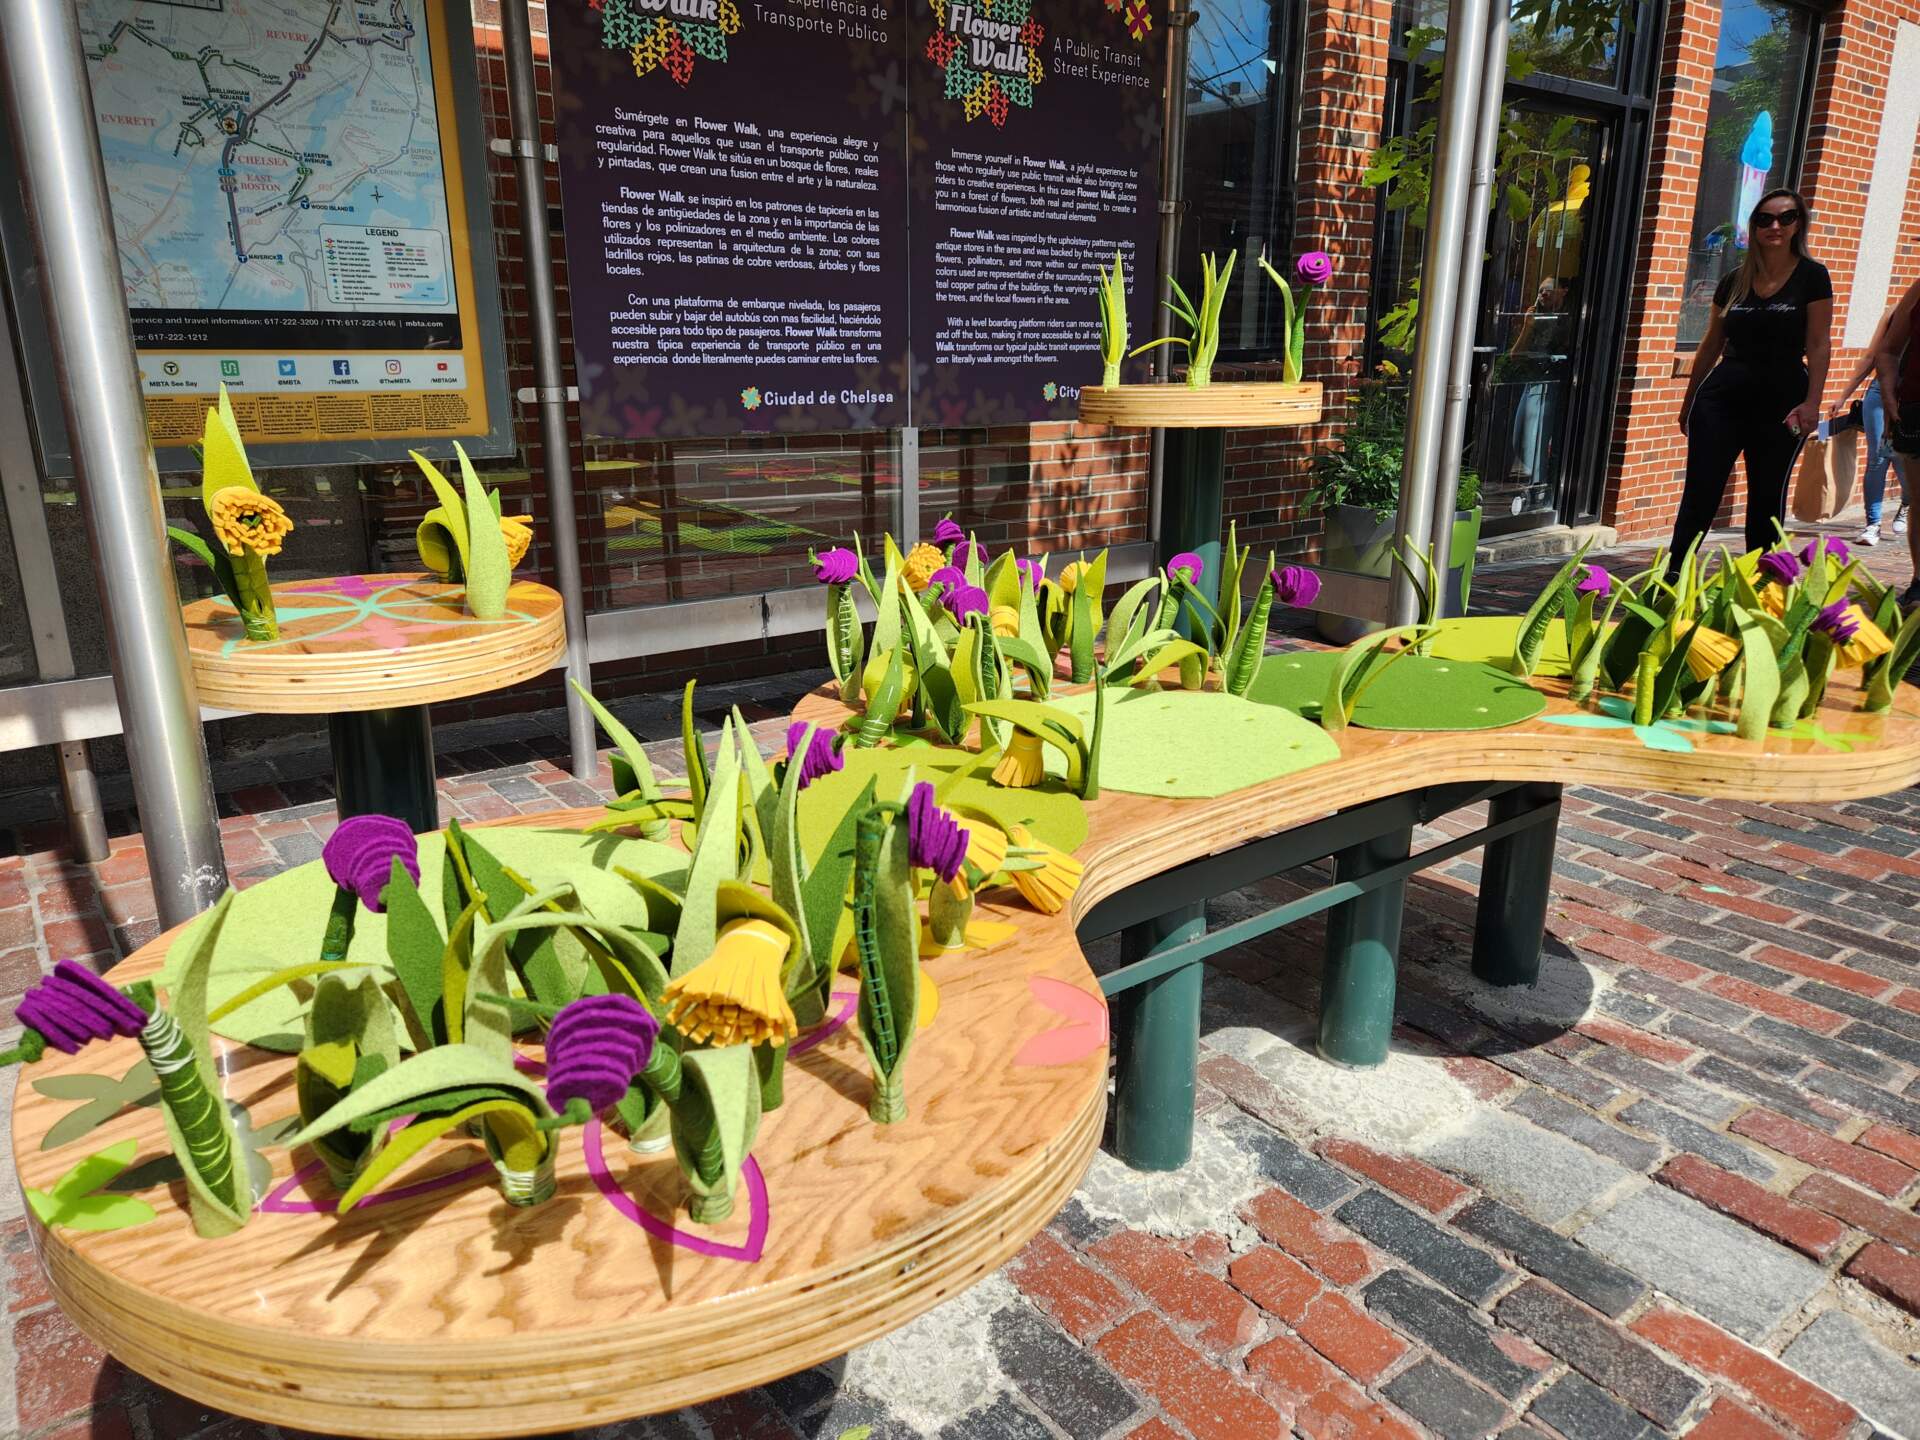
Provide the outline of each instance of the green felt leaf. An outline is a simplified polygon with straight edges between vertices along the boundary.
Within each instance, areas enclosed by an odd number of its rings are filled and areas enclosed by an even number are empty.
[[[1087,583],[1088,576],[1083,574],[1072,595],[1069,610],[1068,642],[1070,657],[1070,678],[1074,684],[1084,684],[1091,678],[1095,643],[1093,607],[1090,598],[1091,585]]]
[[[473,932],[482,904],[477,899],[469,902],[450,929],[442,953],[441,968],[442,1014],[448,1041],[462,1044],[466,1012],[466,996],[473,959],[472,946]]]
[[[441,965],[447,943],[414,882],[397,857],[392,863],[391,877],[382,891],[388,954],[407,1000],[417,1044],[429,1044],[445,1038]]]
[[[1338,652],[1321,701],[1320,724],[1330,732],[1344,729],[1350,719],[1360,684],[1380,659],[1382,646],[1389,640],[1406,633],[1406,626],[1377,632]]]
[[[1606,645],[1601,662],[1601,668],[1609,688],[1620,690],[1635,673],[1640,653],[1656,630],[1664,624],[1665,617],[1636,602],[1629,601],[1623,603],[1627,614],[1620,619]]]
[[[464,501],[444,475],[432,462],[418,452],[409,450],[409,454],[419,467],[439,500],[443,525],[453,540],[460,559],[460,568],[464,574],[469,568],[468,515]]]
[[[154,1219],[158,1212],[145,1202],[127,1196],[95,1193],[109,1186],[131,1164],[137,1153],[139,1141],[129,1138],[78,1162],[57,1181],[50,1191],[27,1187],[24,1193],[30,1207],[45,1227],[61,1226],[82,1231],[105,1231],[124,1228]]]
[[[710,776],[705,749],[698,732],[694,704],[697,679],[689,679],[683,690],[681,713],[683,756],[691,802],[697,813],[704,809]]]
[[[1171,797],[1215,797],[1338,758],[1339,748],[1319,727],[1278,706],[1211,691],[1153,691],[1106,686],[1098,782],[1103,788],[1127,793]],[[1096,707],[1092,692],[1058,698],[1054,704],[1090,724]],[[1064,761],[1048,754],[1048,769],[1063,774]],[[1021,790],[1000,793],[1026,796],[1034,792]]]
[[[593,714],[600,727],[614,743],[616,754],[612,757],[613,781],[616,794],[623,795],[636,792],[646,801],[656,801],[662,798],[658,780],[642,743],[585,687],[571,678],[569,682]],[[642,824],[642,837],[656,842],[670,838],[671,827],[663,819]]]
[[[1273,590],[1270,582],[1274,568],[1274,559],[1269,555],[1266,578],[1260,584],[1252,606],[1234,642],[1223,669],[1224,688],[1228,694],[1245,697],[1261,669],[1267,639]]]
[[[462,1127],[486,1115],[514,1110],[532,1119],[532,1113],[517,1101],[491,1098],[450,1113],[423,1118],[391,1137],[380,1153],[370,1161],[337,1203],[337,1213],[345,1214],[400,1168],[449,1131]]]
[[[680,921],[674,939],[671,974],[676,977],[688,972],[711,955],[717,938],[713,906],[720,882],[739,879],[736,821],[740,805],[741,781],[740,767],[731,728],[724,729],[690,865]]]
[[[988,591],[990,607],[1018,609],[1020,581],[1015,552],[1011,549],[1003,550],[987,568],[984,587]]]
[[[241,607],[240,586],[230,557],[223,546],[209,546],[195,534],[180,528],[168,526],[167,534],[207,564],[214,575],[217,584],[230,605],[238,611]]]
[[[1164,582],[1162,577],[1154,576],[1137,581],[1122,594],[1110,613],[1106,627],[1107,661],[1109,668],[1115,668],[1119,662],[1114,659],[1115,649],[1131,635],[1136,618],[1144,612],[1149,618],[1157,606],[1157,590]],[[1147,605],[1150,598],[1156,600],[1154,606]]]
[[[363,1117],[448,1090],[466,1086],[489,1086],[524,1097],[537,1115],[549,1115],[541,1086],[482,1049],[455,1042],[417,1053],[354,1091],[322,1116],[278,1142],[290,1150],[347,1127]]]
[[[677,930],[683,903],[681,894],[647,875],[629,870],[622,866],[614,866],[614,872],[632,885],[644,903],[648,925],[655,930],[670,934]]]
[[[499,524],[490,518],[493,512],[485,489],[460,442],[454,444],[463,480],[468,531],[465,559],[465,588],[467,609],[478,619],[497,619],[504,615],[511,576],[505,539]]]
[[[213,497],[224,488],[237,487],[257,492],[259,488],[252,474],[238,425],[226,388],[222,383],[217,404],[209,408],[204,418],[201,453],[203,476],[201,493],[203,502],[210,511]]]
[[[71,1143],[131,1107],[158,1105],[160,1096],[151,1062],[142,1057],[119,1079],[104,1075],[82,1074],[40,1077],[30,1081],[35,1091],[52,1099],[84,1101],[55,1122],[43,1138],[39,1149],[49,1150]]]
[[[1238,639],[1243,611],[1242,585],[1246,566],[1251,556],[1251,546],[1244,550],[1237,545],[1237,522],[1230,522],[1228,535],[1222,549],[1217,591],[1220,623],[1219,642],[1220,652],[1223,656],[1230,651]]]
[[[450,1113],[487,1099],[519,1100],[515,1093],[502,1090],[496,1085],[457,1086],[424,1096],[416,1096],[398,1104],[360,1116],[347,1127],[355,1133],[370,1134],[389,1128],[394,1121]]]
[[[565,930],[526,930],[511,933],[505,941],[506,957],[530,997],[543,1004],[561,1006],[580,996],[588,967],[585,955]],[[516,911],[535,891],[529,882],[507,869],[470,835],[464,837],[463,850],[469,871],[477,887],[487,898],[484,914],[489,918],[501,918]]]
[[[1697,621],[1686,630],[1684,636],[1668,656],[1658,673],[1655,689],[1654,714],[1656,719],[1664,717],[1673,706],[1681,685],[1689,675],[1686,662],[1690,647],[1701,622]]]
[[[876,649],[869,661],[869,666],[880,663],[882,679],[869,696],[863,718],[855,734],[855,744],[862,748],[870,748],[891,733],[894,718],[899,712],[905,689],[904,663],[900,647],[896,646],[885,650]]]
[[[193,1067],[213,1104],[209,1123],[220,1128],[237,1159],[235,1128],[213,1060],[208,1016],[208,991],[213,958],[223,928],[232,910],[236,893],[230,888],[216,905],[192,923],[170,950],[168,964],[177,978],[168,991],[168,1007],[193,1053]],[[224,1181],[210,1183],[193,1163],[186,1136],[172,1106],[163,1102],[160,1109],[172,1148],[182,1164],[189,1190],[189,1204],[197,1234],[205,1238],[217,1238],[243,1227],[252,1209],[252,1197],[242,1164],[229,1165]]]
[[[733,1194],[741,1167],[756,1136],[761,1114],[761,1089],[750,1046],[740,1045],[684,1052],[681,1057],[685,1085],[681,1101],[672,1106],[671,1127],[675,1152],[691,1189],[698,1195]]]
[[[1142,686],[1157,682],[1166,669],[1196,658],[1204,658],[1207,653],[1203,647],[1191,641],[1176,639],[1167,642],[1141,665],[1129,682],[1132,686]]]
[[[860,1024],[857,1032],[876,1074],[896,1078],[901,1075],[916,1032],[921,974],[919,962],[920,920],[910,860],[908,827],[903,817],[886,824],[877,852],[873,890],[874,924],[880,984],[892,1022],[889,1028],[895,1050],[891,1064],[885,1067],[872,1038],[884,1024],[874,996],[863,979],[859,1003]],[[901,801],[910,793],[914,775],[909,770]]]
[[[745,718],[737,706],[732,708],[731,717],[735,728],[747,802],[758,825],[763,844],[769,844],[773,832],[779,792],[773,781],[772,775],[757,747]]]
[[[1791,726],[1799,717],[1802,705],[1809,691],[1810,683],[1804,661],[1796,656],[1781,668],[1780,688],[1771,713],[1771,725],[1778,727]]]
[[[885,650],[899,650],[902,640],[902,603],[917,603],[903,593],[902,575],[904,567],[904,558],[888,536],[886,544],[883,571],[878,591],[874,595],[876,610],[876,621],[869,647],[869,655]]]
[[[1583,563],[1590,539],[1565,563],[1536,598],[1524,616],[1515,649],[1516,671],[1523,675],[1531,675],[1537,663],[1550,624],[1568,602],[1572,592],[1572,578]]]
[[[824,1013],[833,969],[832,957],[823,957],[809,925],[805,888],[809,870],[801,845],[798,811],[802,765],[790,760],[777,799],[770,849],[770,886],[774,901],[795,921],[800,962],[795,971],[799,984],[810,990],[810,997],[795,996],[796,1016],[809,1023],[800,1013],[803,999],[809,1016],[817,1005]],[[794,756],[804,755],[816,730],[810,724],[792,747]]]
[[[851,933],[851,916],[847,902],[855,862],[855,833],[860,816],[874,803],[877,782],[871,773],[862,779],[858,767],[848,766],[854,770],[843,796],[821,787],[842,777],[829,775],[803,792],[797,816],[799,843],[806,867],[800,909],[819,976],[822,1004],[830,996],[832,979]],[[809,826],[820,838],[809,844]]]
[[[210,1025],[258,998],[282,986],[307,977],[349,970],[364,970],[363,966],[350,962],[309,961],[277,971],[243,989],[212,1010],[207,1017]]]
[[[50,1193],[56,1201],[65,1201],[92,1193],[110,1182],[131,1164],[138,1151],[138,1139],[129,1138],[101,1150],[77,1162],[56,1182]]]

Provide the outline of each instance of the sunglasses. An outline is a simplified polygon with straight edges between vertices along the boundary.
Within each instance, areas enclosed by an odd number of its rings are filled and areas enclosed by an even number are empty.
[[[1752,222],[1754,228],[1765,229],[1798,225],[1803,218],[1801,212],[1796,209],[1784,212],[1762,212],[1755,216]]]

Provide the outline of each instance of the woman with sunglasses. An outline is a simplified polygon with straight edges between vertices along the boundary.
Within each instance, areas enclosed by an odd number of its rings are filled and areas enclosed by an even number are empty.
[[[1762,195],[1749,217],[1750,245],[1740,266],[1720,281],[1708,330],[1695,354],[1679,423],[1688,441],[1687,469],[1668,562],[1676,571],[1684,554],[1712,526],[1736,458],[1745,457],[1747,480],[1745,543],[1748,550],[1768,547],[1784,514],[1788,476],[1803,439],[1817,427],[1830,356],[1832,288],[1828,270],[1806,254],[1807,205],[1796,192],[1781,187]]]

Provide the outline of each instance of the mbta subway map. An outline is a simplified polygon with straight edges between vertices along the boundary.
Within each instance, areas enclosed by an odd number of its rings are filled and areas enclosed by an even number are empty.
[[[78,0],[128,302],[142,346],[329,344],[357,348],[459,347],[459,326],[444,142],[425,8],[432,0]],[[327,316],[321,332],[288,328],[313,315]]]

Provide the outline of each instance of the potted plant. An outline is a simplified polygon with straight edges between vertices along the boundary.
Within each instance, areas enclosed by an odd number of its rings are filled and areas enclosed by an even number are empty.
[[[1394,540],[1403,469],[1407,414],[1406,388],[1389,378],[1361,382],[1349,400],[1345,427],[1337,445],[1316,454],[1304,509],[1323,516],[1321,567],[1383,577],[1392,574]],[[1461,468],[1442,615],[1461,615],[1466,612],[1481,521],[1478,472]],[[1381,627],[1378,623],[1322,612],[1317,617],[1318,632],[1328,641],[1345,645]]]

